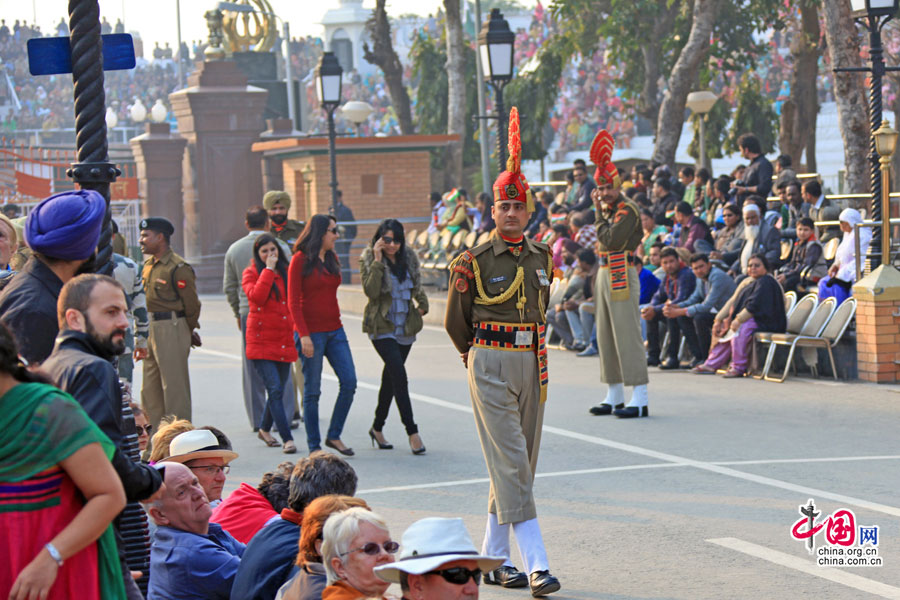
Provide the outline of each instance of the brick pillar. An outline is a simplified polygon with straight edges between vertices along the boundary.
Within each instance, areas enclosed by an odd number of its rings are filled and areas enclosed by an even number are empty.
[[[900,365],[896,364],[900,356],[900,315],[900,284],[900,273],[893,266],[881,265],[853,287],[853,296],[858,300],[857,317],[857,349],[859,378],[867,381],[881,383],[895,383],[900,381]]]
[[[176,230],[171,240],[173,249],[178,253],[184,253],[184,233],[185,225],[183,199],[182,170],[182,159],[187,140],[177,135],[172,135],[169,123],[148,123],[146,133],[129,140],[136,161],[142,217],[164,217],[175,225]]]
[[[170,94],[169,98],[178,123],[178,130],[187,141],[187,151],[183,158],[185,223],[185,254],[197,273],[200,292],[220,292],[224,267],[223,256],[229,245],[246,234],[244,220],[247,207],[260,203],[263,193],[260,159],[250,148],[264,129],[263,115],[268,91],[247,85],[247,78],[231,60],[205,62],[188,80],[189,87]]]

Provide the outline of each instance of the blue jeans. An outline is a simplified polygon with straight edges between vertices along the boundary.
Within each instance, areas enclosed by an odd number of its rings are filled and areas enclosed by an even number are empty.
[[[323,362],[323,357],[327,359],[339,379],[339,392],[332,415],[326,439],[339,441],[343,427],[351,406],[357,384],[355,369],[347,337],[345,331],[341,328],[330,332],[318,332],[310,334],[314,348],[314,355],[309,358],[303,355],[299,337],[295,331],[295,342],[300,356],[304,378],[303,413],[309,451],[321,449],[321,439],[319,430],[318,405],[321,392],[321,377]]]
[[[253,359],[251,362],[263,381],[267,392],[267,398],[262,419],[260,425],[261,430],[269,432],[274,421],[282,441],[286,442],[293,439],[288,418],[285,412],[283,400],[284,389],[290,374],[291,363],[257,359]]]

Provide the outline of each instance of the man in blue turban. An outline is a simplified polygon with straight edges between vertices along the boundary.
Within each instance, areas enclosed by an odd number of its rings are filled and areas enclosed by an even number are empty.
[[[57,299],[64,284],[87,267],[94,255],[106,209],[106,202],[101,194],[92,190],[76,190],[53,195],[43,200],[29,213],[24,230],[26,242],[34,254],[0,294],[0,318],[16,337],[21,356],[31,363],[44,361],[50,354],[58,332]]]

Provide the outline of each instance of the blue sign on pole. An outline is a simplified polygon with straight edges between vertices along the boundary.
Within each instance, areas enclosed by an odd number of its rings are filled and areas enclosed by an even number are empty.
[[[30,75],[46,75],[72,73],[70,37],[45,37],[29,39],[27,45]],[[128,34],[104,34],[102,39],[103,69],[107,71],[112,70],[125,70],[134,68],[136,64],[132,35]]]

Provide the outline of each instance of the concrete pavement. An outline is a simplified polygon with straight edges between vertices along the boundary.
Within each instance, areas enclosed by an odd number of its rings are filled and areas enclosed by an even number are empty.
[[[628,598],[900,598],[898,525],[900,518],[897,429],[900,396],[893,388],[792,378],[782,384],[651,370],[650,418],[630,420],[589,416],[587,408],[604,397],[596,358],[576,358],[573,353],[550,351],[550,389],[535,496],[552,569],[564,586],[553,598],[623,599]],[[411,522],[425,516],[461,516],[478,546],[483,533],[488,488],[486,471],[471,416],[465,372],[444,331],[431,325],[420,334],[407,363],[416,419],[428,451],[423,457],[411,455],[396,409],[392,410],[384,434],[396,447],[388,452],[371,448],[368,438],[382,365],[355,315],[344,315],[360,385],[342,439],[358,452],[350,461],[359,475],[359,494],[387,519],[396,540]],[[191,353],[194,422],[223,428],[241,456],[232,465],[228,490],[244,480],[256,485],[262,473],[289,457],[264,445],[251,433],[241,398],[239,333],[223,296],[203,297],[202,328],[204,347]],[[883,567],[830,569],[816,566],[803,543],[790,537],[791,528],[802,516],[798,507],[813,498],[822,520],[844,507],[854,512],[857,526],[879,525],[878,550]],[[320,412],[324,431],[338,389],[331,370],[326,367]],[[482,599],[530,598],[529,592],[481,586]],[[298,448],[305,448],[302,428],[295,432]],[[824,530],[816,538],[816,547],[826,546]]]

